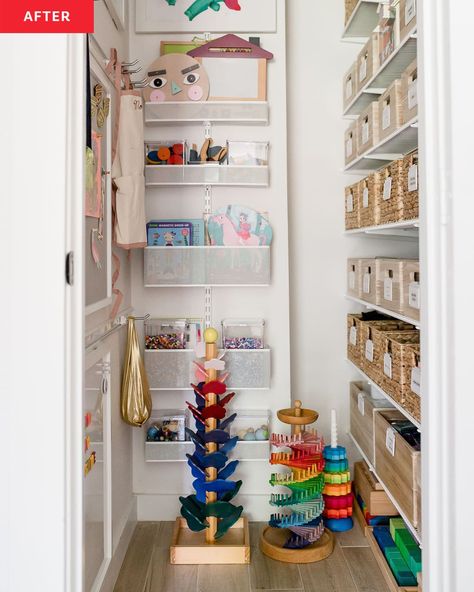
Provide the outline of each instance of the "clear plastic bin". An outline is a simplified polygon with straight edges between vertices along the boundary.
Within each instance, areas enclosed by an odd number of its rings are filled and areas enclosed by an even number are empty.
[[[224,319],[222,322],[222,328],[223,348],[231,350],[252,349],[264,349],[264,327],[265,323],[263,319]]]
[[[186,319],[150,319],[145,324],[145,348],[150,350],[163,349],[169,350],[182,349],[186,349],[186,333],[187,323]]]
[[[227,141],[228,151],[228,161],[230,165],[249,166],[268,166],[268,158],[269,142],[232,141]]]
[[[147,433],[146,438],[147,442],[184,442],[186,439],[185,429],[186,425],[186,414],[185,410],[170,409],[172,410],[162,410],[158,412],[154,412],[151,418],[146,424]]]
[[[231,437],[238,436],[240,441],[268,441],[270,432],[269,427],[269,410],[236,410],[237,416],[229,427]]]
[[[145,160],[147,165],[176,165],[183,166],[187,161],[187,144],[186,140],[166,140],[158,142],[145,143]]]

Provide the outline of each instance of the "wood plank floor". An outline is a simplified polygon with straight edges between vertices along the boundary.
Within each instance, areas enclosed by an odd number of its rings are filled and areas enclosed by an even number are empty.
[[[249,566],[175,566],[169,564],[169,551],[173,522],[144,522],[137,525],[113,592],[277,592],[390,592],[385,582],[366,540],[356,520],[351,532],[337,535],[337,544],[333,554],[323,562],[304,565],[296,565],[281,563],[268,558],[259,551],[258,542],[263,523],[251,523],[251,562]]]

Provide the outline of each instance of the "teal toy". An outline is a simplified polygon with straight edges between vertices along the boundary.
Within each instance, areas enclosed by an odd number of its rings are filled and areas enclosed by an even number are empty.
[[[211,9],[217,12],[220,10],[220,3],[224,2],[227,8],[233,10],[240,11],[241,9],[238,0],[195,0],[191,6],[185,11],[185,16],[186,14],[191,22],[195,17],[209,9]]]

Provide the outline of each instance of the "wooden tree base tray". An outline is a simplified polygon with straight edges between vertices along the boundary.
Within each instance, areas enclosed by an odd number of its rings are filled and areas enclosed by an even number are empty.
[[[335,538],[333,533],[327,529],[319,540],[315,543],[302,549],[287,549],[283,547],[291,533],[286,529],[266,527],[261,535],[260,544],[260,548],[263,553],[271,558],[282,562],[300,564],[317,562],[325,559],[331,555],[333,551],[335,543]]]
[[[184,518],[178,517],[175,524],[170,552],[170,564],[250,564],[250,543],[248,522],[247,518],[240,518],[230,530],[220,539],[211,544],[207,544],[205,540],[205,531],[196,533],[190,530]]]

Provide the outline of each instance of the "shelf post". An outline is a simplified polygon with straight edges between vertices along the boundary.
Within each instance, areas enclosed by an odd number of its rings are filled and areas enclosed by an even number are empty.
[[[205,330],[206,347],[206,362],[217,358],[217,331],[210,329]],[[215,543],[215,537],[217,530],[217,518],[212,516],[208,518],[209,526],[206,530],[206,541],[209,545]],[[217,480],[217,468],[206,468],[206,482]],[[217,420],[213,418],[206,419],[206,426],[205,431],[208,432],[215,430],[217,427]],[[213,393],[209,393],[206,397],[205,407],[217,404],[217,395]],[[217,380],[217,371],[211,368],[207,370],[208,376],[207,383]],[[217,501],[217,493],[213,492],[206,492],[206,503],[212,503]],[[212,453],[218,451],[218,444],[211,442],[206,444],[207,453]]]

